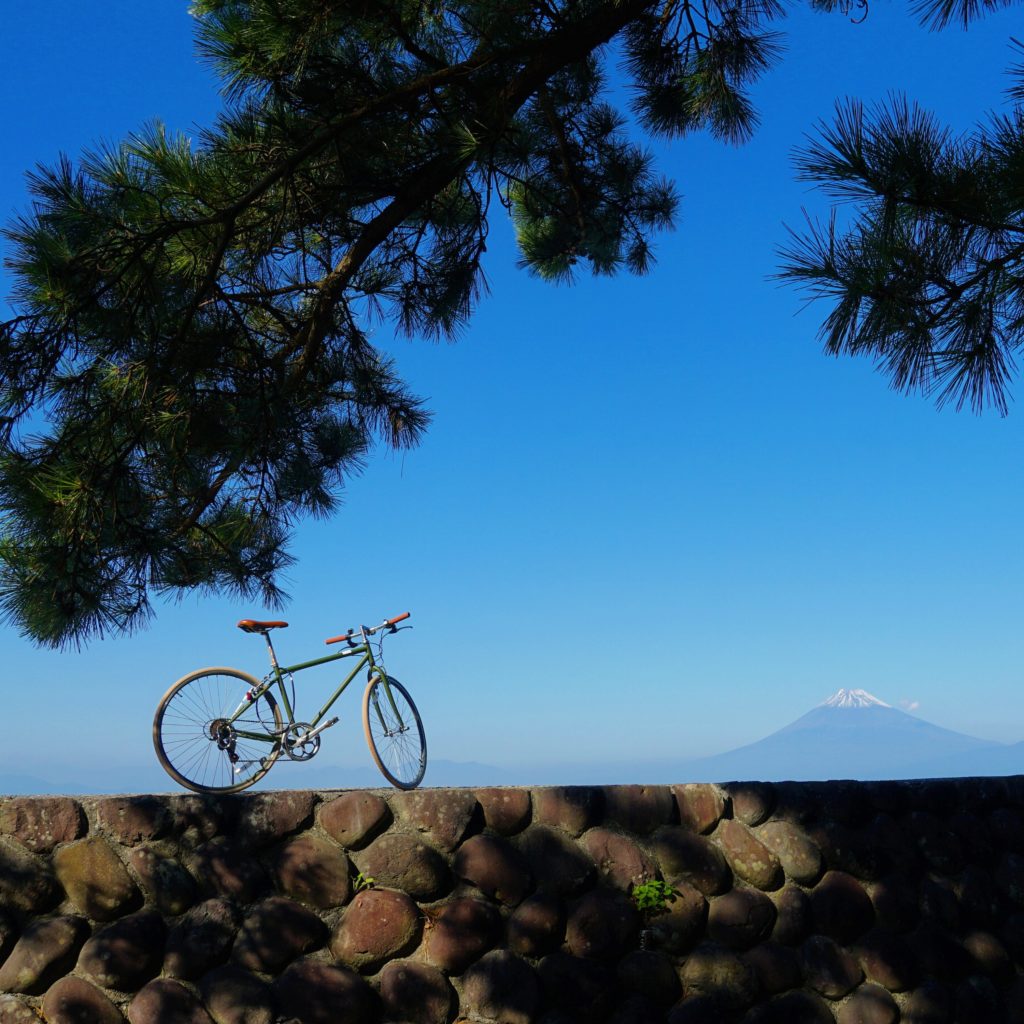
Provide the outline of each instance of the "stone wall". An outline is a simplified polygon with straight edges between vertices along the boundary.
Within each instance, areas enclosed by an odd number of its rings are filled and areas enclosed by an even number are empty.
[[[1024,778],[903,783],[745,784],[569,788],[271,793],[220,799],[181,796],[0,798],[0,1024],[211,1024],[332,1024],[490,1022],[505,1024],[893,1024],[981,1024],[1024,1020]],[[680,893],[666,912],[643,918],[629,897],[632,886],[660,877]]]

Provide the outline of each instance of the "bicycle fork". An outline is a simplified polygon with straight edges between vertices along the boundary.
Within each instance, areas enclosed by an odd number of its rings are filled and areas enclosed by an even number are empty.
[[[378,692],[373,693],[374,710],[377,716],[385,736],[390,737],[407,732],[410,728],[409,724],[405,723],[391,691],[390,682],[385,673],[378,673],[384,691],[397,723],[397,728],[390,729],[382,711]]]

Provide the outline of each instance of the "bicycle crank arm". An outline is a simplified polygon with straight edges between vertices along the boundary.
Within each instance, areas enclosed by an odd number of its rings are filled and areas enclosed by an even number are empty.
[[[324,723],[304,734],[301,738],[301,742],[305,743],[317,736],[322,732],[338,723],[341,718],[337,716],[332,719]]]

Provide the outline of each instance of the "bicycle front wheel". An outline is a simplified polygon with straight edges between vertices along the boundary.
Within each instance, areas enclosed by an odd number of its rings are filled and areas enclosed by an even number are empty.
[[[163,697],[156,711],[153,726],[153,740],[158,759],[169,775],[184,787],[199,793],[234,793],[249,787],[263,777],[280,755],[282,720],[277,704],[269,691],[252,703],[246,693],[261,684],[254,676],[229,668],[207,668],[189,674],[174,684]],[[243,705],[244,712],[229,725],[228,720]]]
[[[406,688],[394,678],[375,675],[368,684],[363,698],[363,721],[366,738],[372,757],[385,778],[395,787],[405,790],[415,789],[423,779],[427,761],[426,741],[421,718]]]

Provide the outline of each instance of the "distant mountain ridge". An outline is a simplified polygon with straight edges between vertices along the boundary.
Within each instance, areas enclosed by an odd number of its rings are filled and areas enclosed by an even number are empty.
[[[985,764],[985,756],[1007,749],[1002,745],[936,726],[896,708],[863,689],[841,689],[812,710],[764,739],[725,753],[688,762],[687,771],[695,780],[754,779],[769,781],[794,780],[913,778],[941,775],[986,774],[983,770],[971,771],[972,763]]]
[[[137,792],[186,794],[156,763],[150,765],[130,765],[121,769],[83,770],[73,782],[74,772],[58,770],[49,778],[0,771],[0,797],[28,795],[87,795]],[[389,785],[373,764],[363,766],[339,765],[318,761],[307,764],[293,764],[283,759],[255,790],[385,788]],[[514,785],[519,780],[514,770],[475,762],[457,762],[441,758],[429,759],[424,785],[434,787]]]
[[[684,746],[677,755],[654,760],[641,757],[596,762],[572,761],[545,763],[535,758],[515,764],[496,765],[430,758],[424,786],[588,785],[637,783],[660,784],[700,781],[758,780],[899,779],[1024,774],[1024,742],[1009,745],[987,741],[932,724],[896,708],[864,689],[840,689],[810,711],[763,739],[722,754],[699,758],[688,757]],[[85,767],[77,771],[53,766],[51,779],[0,772],[0,795],[69,793],[182,792],[154,761],[149,765]],[[387,784],[372,765],[342,766],[320,759],[308,765],[280,764],[257,789],[382,787]]]

